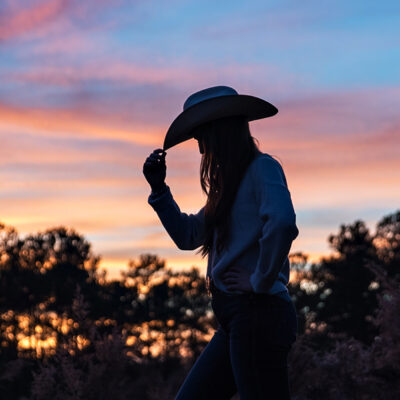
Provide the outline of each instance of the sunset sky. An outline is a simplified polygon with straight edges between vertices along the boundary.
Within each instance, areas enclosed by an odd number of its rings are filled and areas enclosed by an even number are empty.
[[[261,150],[277,157],[283,165],[296,213],[299,236],[293,243],[291,251],[304,251],[313,260],[331,253],[327,240],[329,234],[338,232],[340,224],[363,219],[374,233],[376,221],[400,207],[400,3],[396,1],[271,1],[41,0],[4,0],[0,6],[0,221],[16,227],[21,234],[31,233],[62,225],[74,228],[92,243],[94,253],[102,256],[101,266],[107,268],[111,277],[117,277],[128,261],[148,252],[157,254],[173,267],[200,266],[203,272],[207,261],[192,251],[183,251],[176,248],[147,201],[151,189],[142,173],[143,161],[156,148],[160,148],[169,125],[181,111],[186,98],[194,92],[210,86],[223,85],[234,87],[239,93],[257,96],[273,103],[280,110],[276,116],[250,123],[251,133],[259,140]],[[196,213],[205,203],[199,180],[200,153],[194,139],[167,150],[167,184],[183,212]]]

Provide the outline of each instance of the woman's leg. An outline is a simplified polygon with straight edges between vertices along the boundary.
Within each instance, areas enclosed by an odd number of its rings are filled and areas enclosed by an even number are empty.
[[[229,340],[225,331],[219,326],[213,337],[204,349],[189,372],[178,392],[174,400],[229,400],[237,391],[229,356]]]
[[[282,300],[268,297],[262,298],[254,298],[243,300],[243,307],[238,307],[238,311],[230,322],[230,352],[233,371],[241,400],[290,400],[287,363],[287,357],[296,335],[297,327],[297,318],[293,305]]]

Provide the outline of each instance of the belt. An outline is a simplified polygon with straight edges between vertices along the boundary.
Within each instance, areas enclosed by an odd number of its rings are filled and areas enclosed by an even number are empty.
[[[222,291],[215,285],[215,284],[213,279],[209,276],[207,276],[206,279],[206,287],[208,296],[212,297],[212,294],[217,292],[218,293],[226,293]],[[277,296],[266,293],[261,293],[249,292],[249,293],[242,294],[251,298],[260,297],[270,297],[274,298]],[[230,295],[231,294],[227,295],[230,296]]]
[[[207,276],[206,279],[206,287],[208,296],[212,297],[212,294],[217,293],[222,293],[228,296],[237,296],[232,294],[227,294],[218,288],[215,284],[213,279],[209,276]],[[257,294],[253,292],[249,293],[243,294],[244,295],[252,297],[256,296]]]
[[[212,294],[212,290],[214,291],[221,292],[221,290],[216,287],[213,280],[209,274],[207,277],[206,275],[206,285],[207,293],[210,297]],[[285,280],[283,278],[279,277],[278,276],[278,280],[282,282],[286,286],[287,284]]]

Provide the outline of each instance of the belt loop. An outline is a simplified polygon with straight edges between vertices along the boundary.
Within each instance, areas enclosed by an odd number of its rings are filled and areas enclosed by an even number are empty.
[[[248,299],[249,301],[252,306],[255,306],[257,298],[257,293],[252,291],[248,294]]]
[[[207,294],[210,298],[212,296],[211,289],[211,279],[209,275],[207,276],[206,277],[206,286]]]
[[[254,292],[250,292],[249,295],[249,299],[251,303],[254,303],[255,298],[255,294]]]

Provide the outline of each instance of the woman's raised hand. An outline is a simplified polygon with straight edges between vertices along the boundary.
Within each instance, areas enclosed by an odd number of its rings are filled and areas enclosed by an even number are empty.
[[[143,173],[146,179],[149,183],[153,191],[156,191],[160,189],[165,185],[166,171],[166,164],[165,160],[166,152],[162,149],[156,149],[147,157],[143,167]]]

